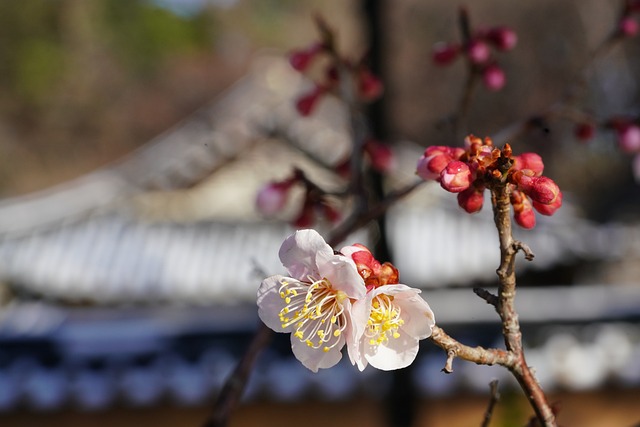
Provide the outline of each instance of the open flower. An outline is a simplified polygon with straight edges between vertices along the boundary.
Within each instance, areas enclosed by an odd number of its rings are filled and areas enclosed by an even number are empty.
[[[342,358],[341,349],[346,343],[350,355],[358,353],[352,308],[352,302],[364,298],[366,293],[364,282],[351,258],[341,255],[336,255],[331,248],[315,230],[299,230],[285,240],[280,248],[279,257],[290,276],[274,275],[263,280],[258,291],[257,305],[259,317],[270,328],[277,332],[291,332],[291,342],[294,355],[306,367],[315,372],[322,368],[328,368],[336,364]]]
[[[391,370],[403,368],[411,364],[416,358],[419,346],[419,340],[429,337],[435,324],[434,314],[427,303],[419,296],[420,290],[401,284],[379,286],[369,292],[364,300],[359,300],[354,303],[353,312],[359,324],[362,318],[366,319],[366,325],[363,331],[358,330],[359,336],[359,347],[355,362],[361,371],[369,364],[378,369],[385,370]]]
[[[355,261],[358,271],[365,281],[367,292],[366,298],[355,301],[353,305],[354,331],[358,344],[357,349],[350,349],[349,354],[351,360],[361,371],[369,364],[381,370],[392,370],[406,367],[415,360],[419,346],[419,340],[429,337],[435,324],[434,314],[427,303],[419,296],[420,290],[398,283],[399,272],[390,262],[380,263],[365,246],[358,244],[342,248],[340,252],[350,257]]]

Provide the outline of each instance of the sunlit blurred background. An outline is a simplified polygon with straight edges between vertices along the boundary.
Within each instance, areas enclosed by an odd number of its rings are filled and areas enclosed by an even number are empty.
[[[196,426],[204,423],[222,386],[258,326],[254,294],[263,276],[283,272],[276,254],[301,199],[294,197],[278,218],[266,220],[253,207],[257,189],[267,181],[286,178],[297,165],[328,189],[345,185],[330,169],[349,155],[349,134],[340,102],[326,98],[310,118],[300,118],[292,105],[311,84],[289,66],[286,53],[318,40],[313,16],[320,13],[336,31],[340,51],[354,59],[368,52],[371,32],[376,36],[371,55],[379,59],[385,90],[381,103],[383,139],[393,148],[398,166],[384,181],[388,189],[412,182],[417,159],[426,145],[458,145],[447,122],[461,97],[465,70],[462,60],[446,68],[431,63],[433,43],[460,39],[457,20],[459,3],[430,0],[261,0],[27,0],[0,2],[0,426]],[[511,142],[515,152],[536,151],[545,158],[546,172],[565,191],[565,206],[551,218],[540,218],[535,230],[517,233],[538,255],[531,264],[520,260],[518,305],[529,362],[558,410],[561,425],[587,427],[638,426],[640,419],[640,187],[632,171],[633,157],[618,150],[614,131],[601,128],[588,143],[578,141],[568,120],[537,121]],[[491,426],[524,426],[532,410],[504,369],[456,361],[453,375],[440,373],[446,355],[425,341],[413,366],[397,372],[358,371],[346,361],[317,375],[307,371],[291,354],[287,336],[277,336],[260,356],[240,406],[231,416],[230,426],[480,426],[492,378],[500,379],[501,398]],[[441,327],[468,345],[502,346],[496,314],[469,289],[473,286],[494,287],[499,255],[490,211],[469,217],[436,185],[427,184],[388,213],[385,229],[369,227],[348,238],[373,245],[384,236],[403,283],[421,288]],[[622,2],[564,0],[527,2],[487,0],[468,3],[472,27],[507,25],[518,33],[518,46],[498,58],[508,80],[499,93],[478,88],[470,106],[468,129],[479,136],[496,135],[520,120],[530,120],[563,97],[575,82],[593,50],[615,27]],[[588,88],[581,101],[586,111],[601,119],[616,116],[639,117],[640,38],[628,38],[607,51],[585,74]]]

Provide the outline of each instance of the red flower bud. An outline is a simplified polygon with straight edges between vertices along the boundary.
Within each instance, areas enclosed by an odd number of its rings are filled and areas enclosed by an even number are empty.
[[[474,213],[478,212],[482,209],[484,200],[484,190],[479,190],[474,187],[469,187],[469,188],[457,194],[458,205],[468,213]]]
[[[377,98],[381,95],[383,91],[383,87],[382,83],[376,76],[366,69],[362,69],[359,74],[359,89],[360,97],[365,101],[369,101],[373,100]]]
[[[621,150],[628,153],[640,152],[640,127],[633,124],[627,124],[618,125],[617,132],[618,144]]]
[[[267,216],[271,216],[281,211],[284,207],[286,203],[289,191],[294,182],[292,179],[280,182],[272,182],[265,185],[258,192],[256,199],[256,207],[259,212]]]
[[[523,170],[527,169],[533,171],[535,176],[541,176],[544,169],[544,165],[542,159],[538,154],[534,153],[522,153],[521,155],[512,157],[514,158],[513,170]]]
[[[593,138],[595,131],[595,127],[592,123],[582,122],[584,123],[579,123],[575,126],[574,130],[574,134],[578,140],[583,141],[587,141]]]
[[[554,214],[562,205],[563,196],[561,191],[559,192],[555,200],[551,203],[547,204],[543,204],[533,200],[533,206],[539,213],[543,215],[550,216]]]
[[[378,171],[384,173],[392,171],[395,167],[395,158],[392,151],[388,145],[382,144],[374,140],[370,139],[365,142],[363,147],[365,152],[368,154],[372,167]]]
[[[423,156],[419,160],[417,166],[417,173],[423,180],[439,180],[441,171],[447,166],[447,164],[453,160],[450,147],[444,146],[429,146],[425,151]]]
[[[560,192],[560,190],[556,183],[550,178],[543,176],[528,176],[523,173],[517,173],[513,175],[518,185],[518,189],[528,195],[532,200],[542,204],[550,204],[555,202]]]
[[[315,107],[317,102],[324,93],[325,89],[320,86],[316,86],[311,92],[305,95],[298,99],[296,103],[296,108],[300,115],[305,116],[309,116]]]
[[[503,51],[507,51],[513,49],[517,43],[517,34],[511,29],[507,27],[496,27],[489,30],[486,36],[489,41],[499,50]]]
[[[629,16],[625,16],[619,21],[618,26],[618,31],[620,35],[627,37],[632,37],[636,35],[640,30],[638,22],[634,18]]]
[[[497,91],[503,88],[506,83],[506,76],[503,70],[499,66],[495,65],[490,65],[484,69],[482,77],[483,78],[483,82],[486,88],[492,91]]]
[[[526,229],[530,229],[534,227],[536,223],[535,214],[533,210],[531,201],[522,193],[519,191],[514,189],[511,194],[511,200],[514,210],[514,219],[518,225]]]
[[[452,161],[440,172],[440,184],[445,190],[456,193],[466,190],[470,186],[471,180],[471,173],[469,167],[466,163],[459,161]]]
[[[432,58],[435,64],[443,66],[451,63],[455,60],[458,55],[460,51],[460,47],[458,45],[443,43],[445,42],[439,42],[434,45],[432,54]]]
[[[469,42],[466,48],[466,52],[469,59],[472,63],[477,64],[482,64],[486,62],[490,57],[491,52],[489,47],[484,41],[476,39]]]
[[[339,210],[338,210],[330,204],[326,202],[321,202],[321,206],[322,212],[327,219],[332,223],[336,223],[340,220],[342,216]]]
[[[306,49],[293,51],[289,56],[289,61],[291,66],[296,70],[302,72],[306,70],[311,62],[315,57],[322,49],[324,45],[317,43]]]

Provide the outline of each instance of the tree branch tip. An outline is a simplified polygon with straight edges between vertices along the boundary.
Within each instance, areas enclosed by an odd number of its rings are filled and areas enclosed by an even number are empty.
[[[495,307],[497,307],[498,303],[498,297],[490,292],[482,288],[477,287],[473,287],[473,292],[479,297],[484,300],[489,304]]]
[[[455,350],[450,348],[447,352],[447,359],[444,366],[441,371],[447,374],[449,374],[453,372],[453,361],[457,355]]]
[[[534,254],[528,245],[520,241],[514,241],[513,245],[516,252],[521,250],[524,254],[526,260],[531,261],[533,260],[535,256]]]

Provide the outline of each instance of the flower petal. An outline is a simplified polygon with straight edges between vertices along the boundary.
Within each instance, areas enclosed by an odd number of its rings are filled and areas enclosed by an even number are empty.
[[[324,253],[319,253],[316,258],[320,277],[327,278],[334,289],[345,292],[350,298],[359,299],[364,297],[366,293],[366,288],[363,279],[358,272],[353,260],[344,256],[332,254],[328,256]]]
[[[258,314],[261,320],[270,328],[276,332],[286,332],[291,328],[286,329],[282,327],[282,322],[279,317],[279,313],[284,307],[284,302],[279,293],[280,281],[284,277],[280,275],[274,275],[263,280],[258,290],[257,295]]]
[[[362,346],[361,350],[366,360],[374,367],[385,371],[399,369],[403,368],[411,364],[415,360],[418,350],[418,340],[412,337],[401,329],[398,331],[399,337],[390,339],[383,345],[372,345],[365,339],[361,340]]]
[[[291,343],[294,356],[306,367],[315,373],[320,369],[330,368],[339,362],[342,357],[341,349],[344,345],[345,340],[342,336],[337,345],[325,352],[323,349],[313,348],[307,345],[305,342],[301,341],[293,335],[291,335]]]
[[[412,289],[413,292],[406,292],[400,293],[395,296],[394,303],[402,309],[403,326],[399,328],[418,340],[424,339],[431,336],[432,330],[435,323],[435,317],[427,302],[418,295],[420,291],[416,289]]]
[[[361,353],[360,339],[362,336],[366,327],[369,313],[365,299],[361,299],[352,304],[348,302],[351,308],[345,307],[345,311],[347,318],[348,326],[345,333],[348,355],[352,365],[357,365],[358,369],[362,372],[367,365],[367,362]]]
[[[285,240],[282,245],[279,252],[279,256],[282,263],[292,277],[306,282],[308,275],[319,279],[320,277],[316,261],[316,255],[329,256],[333,255],[333,250],[315,230],[308,229],[306,230],[299,230]]]

